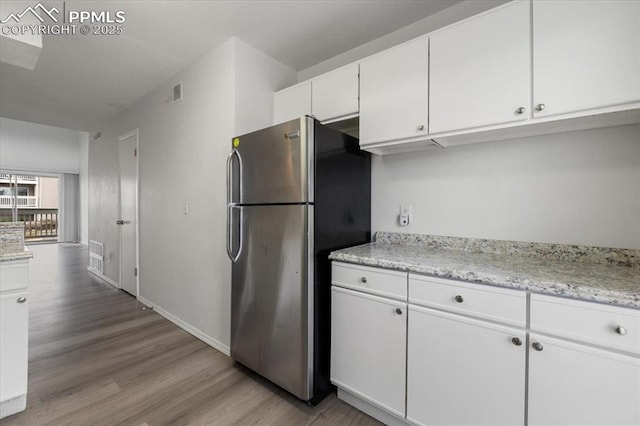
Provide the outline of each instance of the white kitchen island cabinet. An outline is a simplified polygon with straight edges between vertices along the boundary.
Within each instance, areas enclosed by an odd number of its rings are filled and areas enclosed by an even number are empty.
[[[425,140],[428,132],[428,98],[429,94],[428,67],[429,63],[428,52],[428,38],[424,37],[410,41],[360,61],[360,147],[370,148],[382,142],[386,145],[400,142],[404,143]],[[427,141],[426,146],[434,146],[431,142]]]
[[[623,0],[591,0],[587,1],[533,1],[533,109],[534,117],[545,117],[613,107],[623,108],[627,104],[640,101],[640,2]]]
[[[24,410],[26,407],[28,367],[28,294],[29,272],[29,258],[4,261],[0,261],[0,419]]]
[[[430,69],[429,130],[430,134],[474,128],[526,120],[530,117],[531,92],[530,17],[530,2],[516,1],[433,33],[430,37]]]

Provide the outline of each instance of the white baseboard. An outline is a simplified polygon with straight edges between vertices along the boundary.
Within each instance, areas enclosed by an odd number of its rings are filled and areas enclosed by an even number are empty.
[[[88,271],[99,278],[111,285],[117,289],[119,289],[120,288],[118,283],[104,275],[96,271],[89,268],[87,268]]]
[[[27,396],[28,395],[25,394],[0,402],[0,419],[4,418],[25,410],[26,408]]]
[[[338,386],[337,397],[341,400],[363,412],[389,426],[406,426],[408,423],[404,420],[380,408],[344,389]]]
[[[173,315],[147,299],[141,296],[138,296],[138,301],[151,308],[156,312],[179,327],[226,355],[230,357],[230,348],[221,342]]]

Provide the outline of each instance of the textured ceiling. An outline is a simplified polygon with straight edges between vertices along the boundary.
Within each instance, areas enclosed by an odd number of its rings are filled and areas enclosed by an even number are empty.
[[[126,14],[123,34],[118,36],[66,35],[44,36],[42,53],[34,71],[30,71],[7,64],[0,64],[0,116],[62,127],[86,130],[137,100],[187,67],[212,49],[234,35],[296,70],[301,70],[431,15],[461,0],[363,0],[323,1],[317,0],[245,1],[66,1],[64,7],[68,10],[124,10]],[[63,8],[62,1],[45,1],[45,5]]]

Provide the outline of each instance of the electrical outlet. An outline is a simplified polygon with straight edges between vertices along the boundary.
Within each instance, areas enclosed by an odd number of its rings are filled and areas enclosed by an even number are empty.
[[[406,206],[401,205],[400,208],[400,213],[398,219],[399,221],[399,225],[404,227],[409,225],[411,219],[412,209],[412,205]]]
[[[189,210],[190,204],[189,206],[189,201],[185,201],[183,204],[183,213],[184,215],[188,215],[189,214]]]

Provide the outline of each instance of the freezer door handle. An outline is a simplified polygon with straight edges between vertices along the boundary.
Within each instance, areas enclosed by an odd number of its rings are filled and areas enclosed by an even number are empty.
[[[227,204],[233,203],[232,196],[233,198],[233,184],[232,161],[234,156],[236,156],[238,160],[239,169],[238,178],[239,198],[238,202],[242,202],[242,160],[239,153],[237,149],[233,149],[227,158],[226,166],[227,170]]]
[[[238,259],[242,251],[243,245],[243,208],[240,206],[229,205],[227,208],[227,245],[226,247],[229,258],[235,263]],[[237,252],[234,256],[233,251],[233,209],[238,209],[239,213],[239,243]]]

